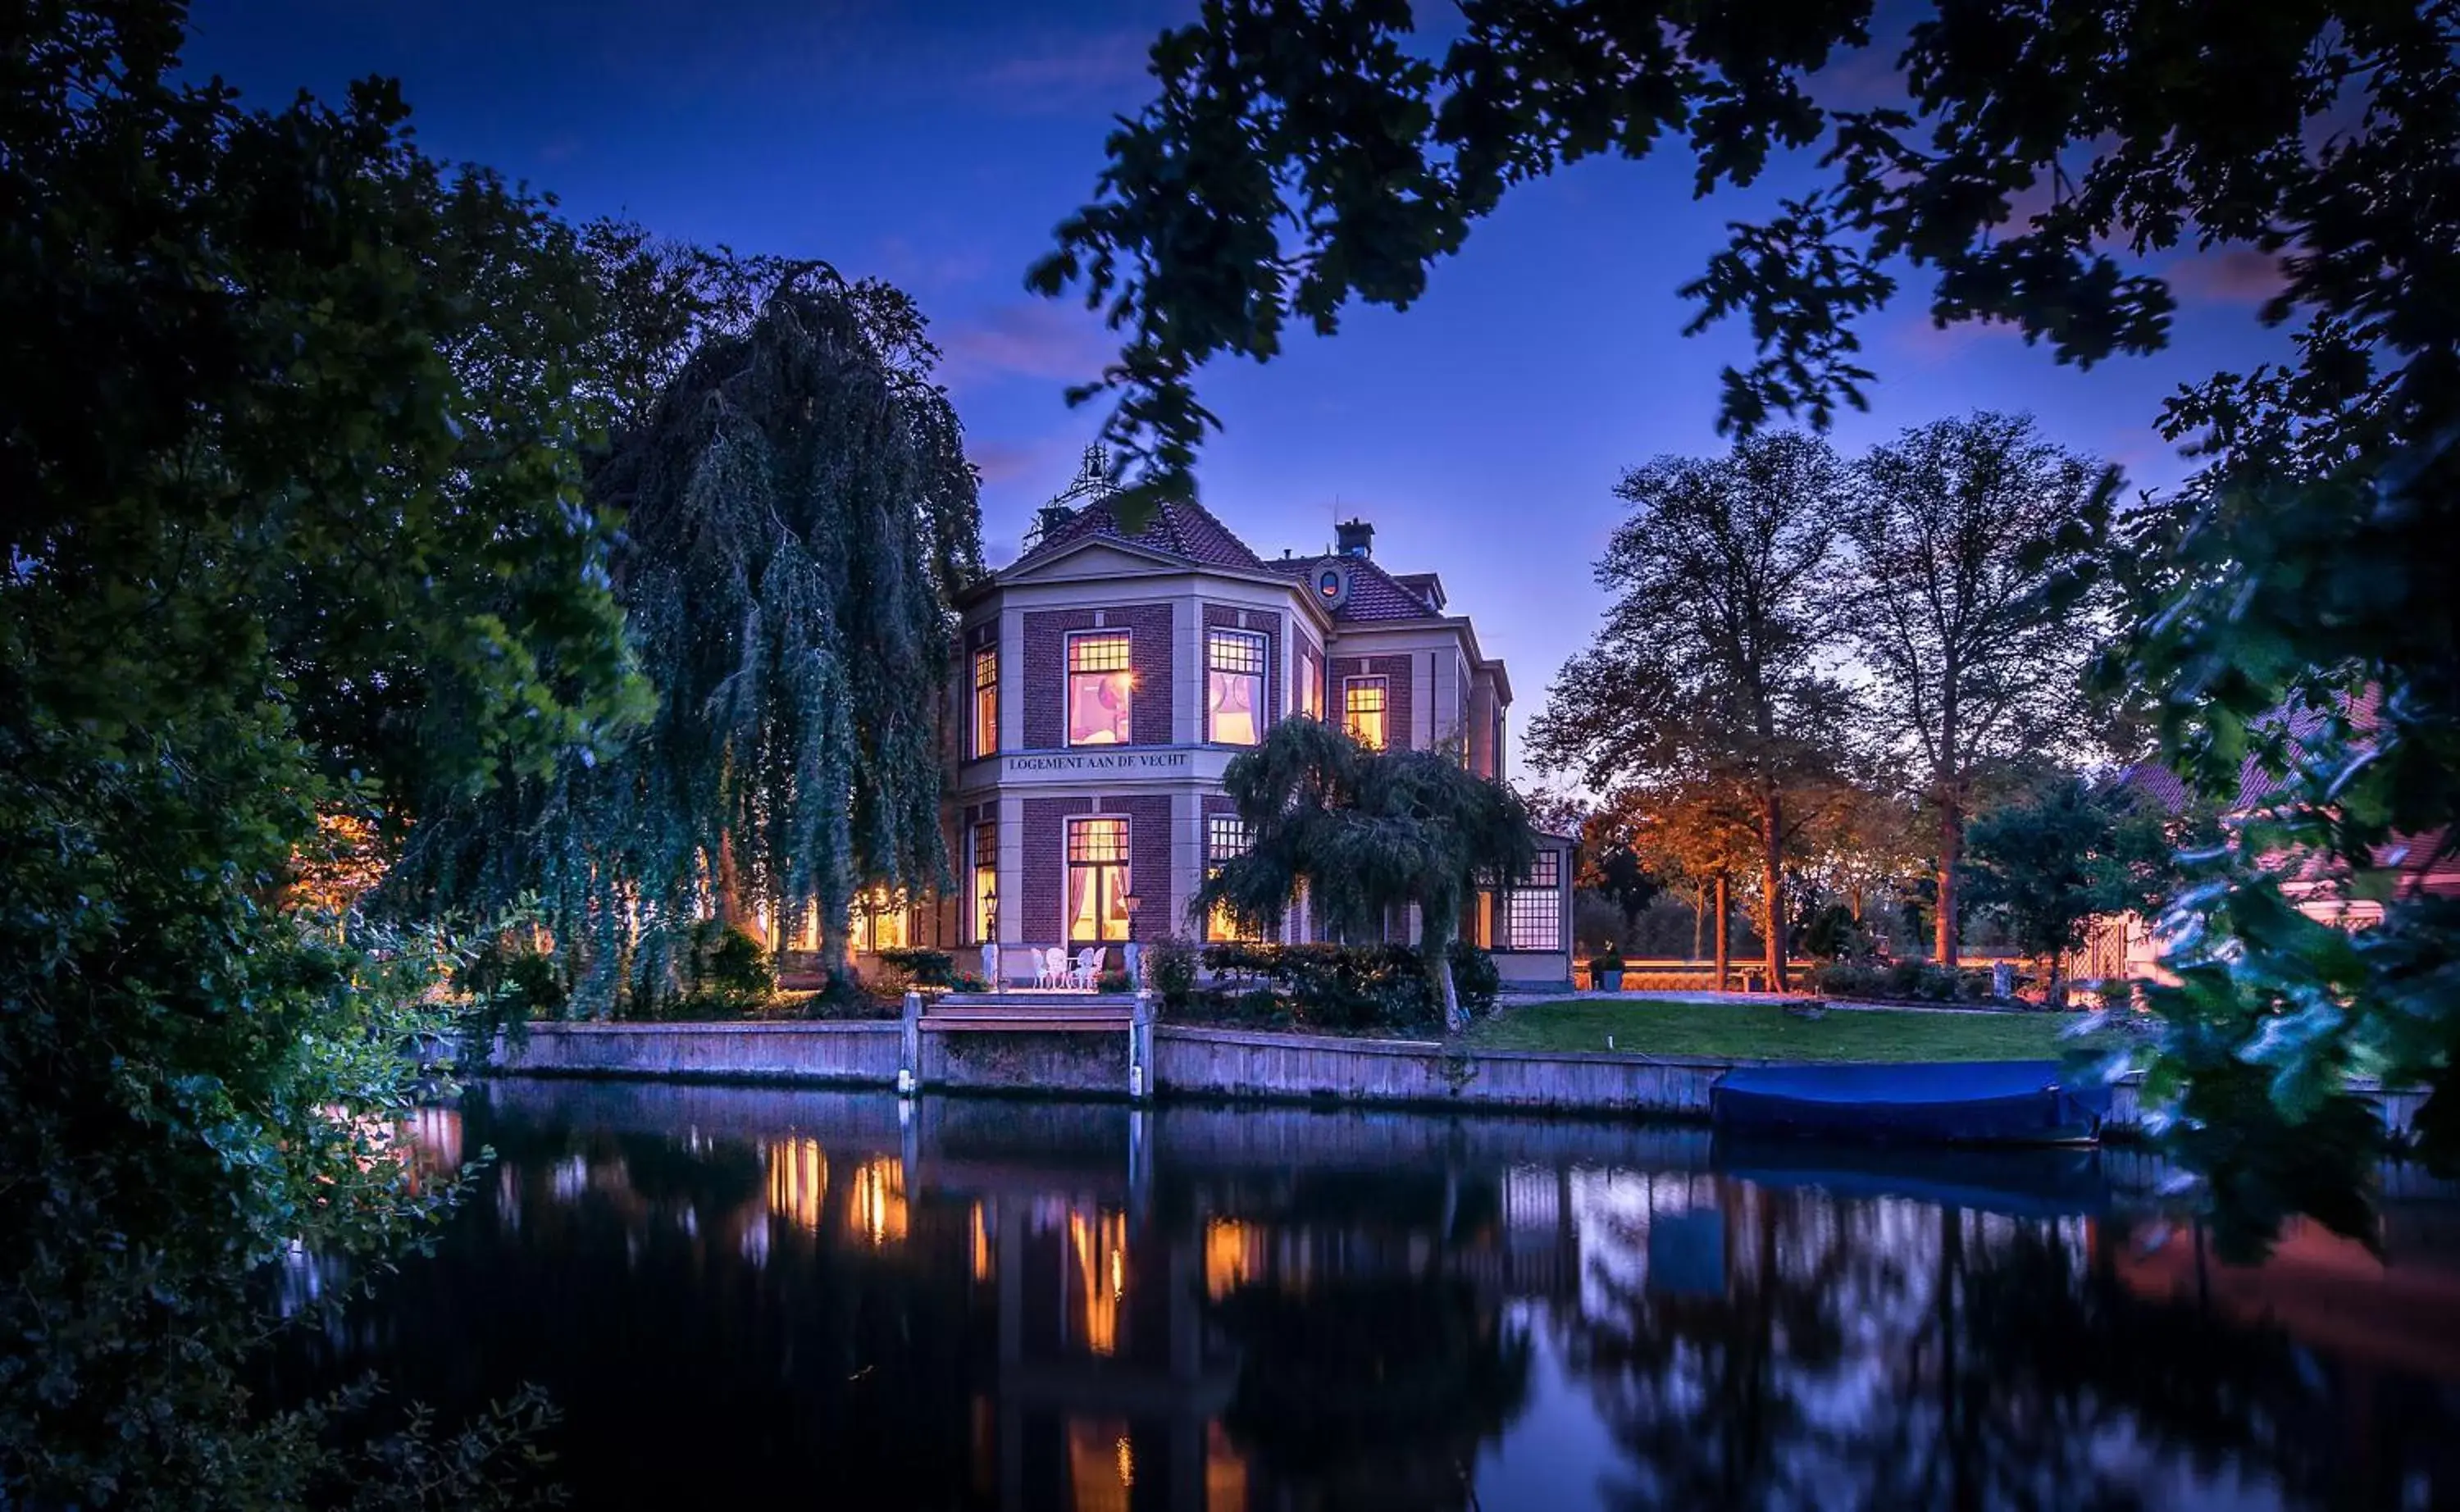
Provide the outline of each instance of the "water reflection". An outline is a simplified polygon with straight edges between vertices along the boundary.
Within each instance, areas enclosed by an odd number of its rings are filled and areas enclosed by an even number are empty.
[[[371,1367],[446,1412],[539,1381],[566,1408],[561,1464],[580,1505],[702,1505],[794,1488],[821,1504],[1002,1508],[1687,1507],[2439,1506],[2460,1495],[2460,1206],[2442,1194],[2395,1194],[2385,1257],[2302,1231],[2260,1272],[2219,1267],[2190,1226],[2155,1248],[2157,1169],[2117,1154],[2002,1161],[1868,1161],[1836,1152],[1719,1150],[1700,1132],[1347,1114],[923,1102],[811,1094],[506,1082],[425,1116],[412,1140],[439,1159],[490,1142],[502,1156],[433,1261],[414,1262],[365,1303],[294,1340],[276,1389],[304,1393]],[[293,1309],[316,1309],[349,1282],[302,1254],[282,1279]]]

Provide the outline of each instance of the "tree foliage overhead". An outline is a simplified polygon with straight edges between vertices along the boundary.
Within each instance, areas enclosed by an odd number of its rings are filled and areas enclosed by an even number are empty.
[[[1440,992],[1450,1029],[1464,1027],[1447,951],[1466,905],[1480,887],[1527,872],[1536,858],[1536,840],[1524,800],[1506,785],[1473,774],[1454,755],[1442,751],[1369,751],[1339,729],[1312,718],[1288,718],[1272,725],[1259,746],[1231,761],[1224,788],[1252,832],[1252,846],[1207,880],[1189,905],[1190,920],[1200,921],[1220,905],[1242,925],[1262,932],[1275,927],[1304,891],[1315,921],[1338,940],[1379,940],[1392,912],[1414,905],[1419,909],[1422,948]]]
[[[1868,706],[1888,744],[1919,771],[1919,792],[1938,824],[1934,855],[1938,905],[1933,958],[1952,966],[1958,957],[1955,866],[1978,780],[1988,768],[2075,746],[2086,718],[2085,673],[2109,627],[2060,588],[2090,573],[2116,483],[2114,471],[2049,444],[2026,416],[1981,413],[1914,428],[1864,457],[1840,525],[1854,557],[1849,616],[1856,654],[1872,675]]]
[[[2460,586],[2448,543],[2460,530],[2460,0],[2302,0],[2231,9],[2189,0],[1940,0],[1899,37],[1874,37],[1868,1],[1499,0],[1465,7],[1448,42],[1420,48],[1410,5],[1215,0],[1154,45],[1155,99],[1113,133],[1096,192],[1028,277],[1046,294],[1076,289],[1121,332],[1120,358],[1078,397],[1117,393],[1110,437],[1139,458],[1138,489],[1181,488],[1209,419],[1192,394],[1196,370],[1222,352],[1270,359],[1291,319],[1328,333],[1351,300],[1405,307],[1509,188],[1585,157],[1687,151],[1700,192],[1750,183],[1782,153],[1811,172],[1812,186],[1733,238],[1691,285],[1700,328],[1737,315],[1750,322],[1758,356],[1724,376],[1723,422],[1746,430],[1783,411],[1822,423],[1868,383],[1855,325],[1892,300],[1908,272],[1927,279],[1934,321],[2003,320],[2076,364],[2167,345],[2176,252],[2250,248],[2281,276],[2262,318],[2301,324],[2295,361],[2216,377],[2167,407],[2164,433],[2198,441],[2212,466],[2176,510],[2149,515],[2115,564],[2139,594],[2132,636],[2110,659],[2111,683],[2149,692],[2165,758],[2224,799],[2249,758],[2288,778],[2276,802],[2181,900],[2182,987],[2156,999],[2171,1027],[2154,1054],[2154,1098],[2175,1092],[2198,1159],[2230,1140],[2206,1117],[2363,1121],[2339,1081],[2364,1059],[2434,1090],[2422,1128],[2430,1159],[2460,1161],[2460,905],[2428,897],[2395,898],[2380,927],[2354,939],[2302,924],[2262,864],[2279,845],[2320,847],[2363,880],[2384,851],[2460,834]],[[2282,709],[2326,710],[2324,728],[2286,741]],[[2229,1145],[2240,1172],[2296,1139]],[[1874,97],[1872,62],[1894,64]]]
[[[344,103],[251,112],[218,85],[179,82],[180,8],[35,3],[0,11],[0,317],[12,350],[0,381],[0,1501],[36,1505],[383,1505],[386,1484],[333,1485],[327,1416],[272,1412],[245,1389],[241,1362],[269,1327],[253,1271],[292,1245],[371,1255],[416,1237],[437,1196],[415,1191],[391,1125],[413,1093],[404,1037],[442,1027],[422,1002],[440,965],[423,938],[374,938],[295,909],[298,860],[318,846],[318,812],[554,768],[638,711],[607,578],[613,529],[582,502],[583,446],[605,416],[581,372],[595,313],[570,228],[485,172],[447,173],[411,149],[391,87],[359,85]],[[464,1464],[403,1453],[400,1496],[477,1501]],[[423,690],[415,707],[392,694],[407,671]]]
[[[713,334],[591,477],[593,502],[628,522],[615,578],[636,663],[659,694],[658,712],[613,759],[576,764],[476,808],[448,813],[414,839],[397,888],[443,886],[446,898],[496,902],[537,888],[600,1008],[628,982],[659,987],[703,902],[744,916],[758,903],[786,922],[816,908],[833,948],[861,887],[935,885],[947,871],[939,823],[941,710],[951,660],[953,594],[980,567],[977,487],[954,412],[930,377],[937,355],[911,303],[898,291],[814,267],[794,271],[745,330]]]
[[[1926,275],[1936,321],[2003,320],[2079,365],[2164,346],[2175,297],[2149,255],[2236,244],[2280,255],[2285,281],[2274,315],[2313,309],[2365,321],[2387,349],[2449,373],[2449,213],[2419,214],[2415,197],[2457,158],[2452,5],[2303,0],[2237,19],[2189,0],[1940,4],[1898,37],[1874,36],[1869,0],[1497,0],[1465,7],[1448,42],[1422,41],[1410,4],[1209,0],[1196,23],[1162,33],[1151,51],[1156,97],[1112,134],[1093,200],[1067,220],[1030,282],[1052,295],[1074,287],[1123,333],[1122,354],[1091,390],[1121,394],[1112,435],[1177,482],[1210,420],[1190,388],[1195,370],[1222,353],[1270,360],[1291,322],[1329,334],[1351,301],[1406,308],[1511,188],[1587,158],[1687,152],[1700,194],[1753,184],[1774,160],[1817,161],[1815,182],[1763,222],[1742,224],[1686,293],[1702,304],[1693,330],[1726,317],[1748,319],[1760,355],[1724,377],[1724,416],[1746,428],[1782,411],[1822,422],[1869,382],[1854,323],[1892,299],[1907,267]],[[1878,99],[1866,79],[1880,61],[1894,66]]]
[[[1845,700],[1830,664],[1836,638],[1836,522],[1850,474],[1824,442],[1779,433],[1739,442],[1728,456],[1710,459],[1664,458],[1627,474],[1616,491],[1634,506],[1595,570],[1612,600],[1593,645],[1565,664],[1530,733],[1531,751],[1542,759],[1580,772],[1592,787],[1685,783],[1746,795],[1754,820],[1769,974],[1781,987],[1785,971],[1783,869],[1812,793],[1833,781]]]

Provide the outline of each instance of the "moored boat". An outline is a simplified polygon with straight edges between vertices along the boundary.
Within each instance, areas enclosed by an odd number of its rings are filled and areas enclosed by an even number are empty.
[[[1711,1118],[1720,1130],[1754,1134],[1809,1136],[1912,1143],[2050,1144],[2096,1142],[2110,1101],[2107,1086],[2071,1084],[2058,1061],[1814,1065],[1736,1068],[1726,1073],[1711,1091]]]

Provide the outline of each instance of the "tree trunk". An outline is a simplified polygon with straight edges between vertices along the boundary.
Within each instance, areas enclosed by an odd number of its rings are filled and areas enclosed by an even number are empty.
[[[1951,785],[1942,788],[1940,796],[1940,827],[1936,873],[1936,910],[1934,924],[1934,958],[1941,967],[1954,968],[1960,960],[1960,934],[1957,916],[1956,870],[1961,859],[1962,837],[1962,797]]]
[[[1434,929],[1422,930],[1422,947],[1430,961],[1442,1004],[1447,1033],[1457,1034],[1467,1031],[1468,1023],[1460,1004],[1449,953],[1449,939]]]
[[[1707,887],[1705,883],[1694,886],[1692,908],[1694,916],[1694,928],[1688,959],[1695,962],[1702,956],[1707,899]]]
[[[1714,924],[1714,962],[1716,990],[1723,992],[1728,979],[1728,922],[1730,910],[1727,876],[1721,871],[1714,880],[1715,919]]]
[[[1766,961],[1770,990],[1782,993],[1788,990],[1782,859],[1783,840],[1783,809],[1781,794],[1771,785],[1765,790],[1762,799],[1762,857]]]
[[[721,833],[714,869],[714,901],[718,921],[725,926],[741,929],[767,944],[757,913],[745,895],[741,873],[736,862],[731,836]]]

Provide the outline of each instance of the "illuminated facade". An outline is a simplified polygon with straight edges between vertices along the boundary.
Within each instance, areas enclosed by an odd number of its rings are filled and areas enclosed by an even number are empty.
[[[1502,773],[1511,686],[1501,662],[1484,655],[1470,620],[1451,612],[1434,573],[1392,574],[1373,559],[1371,525],[1348,522],[1333,553],[1264,559],[1196,503],[1163,502],[1136,532],[1124,531],[1103,491],[1079,479],[1080,507],[1052,506],[1025,554],[961,601],[961,651],[951,695],[946,831],[957,895],[916,907],[912,935],[956,950],[968,970],[983,942],[999,943],[1007,985],[1031,981],[1038,952],[1100,948],[1112,969],[1123,965],[1119,946],[1164,936],[1230,938],[1227,917],[1190,922],[1187,905],[1206,875],[1243,849],[1249,838],[1222,789],[1227,765],[1285,716],[1335,718],[1370,746],[1451,750],[1484,777]],[[1570,840],[1550,837],[1532,874],[1478,900],[1462,923],[1461,935],[1493,951],[1507,983],[1569,982]],[[1322,937],[1303,905],[1282,923],[1284,940]],[[1416,934],[1415,921],[1395,921],[1395,937]]]

